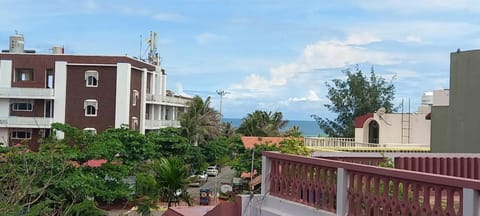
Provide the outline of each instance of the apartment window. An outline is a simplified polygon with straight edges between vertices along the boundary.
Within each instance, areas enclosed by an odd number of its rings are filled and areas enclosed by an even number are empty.
[[[15,130],[11,132],[11,139],[31,139],[32,132],[30,131],[32,130]]]
[[[97,130],[94,128],[84,128],[83,130],[84,132],[92,135],[96,135],[97,134]]]
[[[132,101],[133,99],[132,104],[134,106],[136,106],[137,102],[137,101],[139,98],[139,91],[137,90],[133,90],[132,95]]]
[[[137,130],[138,128],[138,118],[136,117],[132,117],[132,122],[131,126],[132,124],[131,129],[133,130]]]
[[[17,68],[15,71],[15,81],[18,82],[28,81],[32,81],[34,77],[33,76],[34,74],[33,69],[29,68]]]
[[[85,100],[84,103],[85,116],[89,116],[93,117],[97,116],[98,109],[98,105],[97,100],[89,99],[87,100]]]
[[[17,102],[12,104],[12,110],[15,111],[32,111],[33,109],[33,103],[29,102]]]
[[[90,70],[89,70],[85,72],[85,76],[86,84],[87,87],[97,87],[98,85],[98,71]]]

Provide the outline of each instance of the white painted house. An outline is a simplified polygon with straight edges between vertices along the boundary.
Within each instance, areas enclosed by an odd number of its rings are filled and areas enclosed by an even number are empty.
[[[373,143],[392,147],[405,145],[426,146],[430,146],[430,134],[431,122],[427,117],[431,111],[431,107],[433,103],[433,92],[425,92],[422,97],[422,103],[416,112],[386,113],[384,109],[380,109],[374,113],[369,113],[355,118],[355,143]]]

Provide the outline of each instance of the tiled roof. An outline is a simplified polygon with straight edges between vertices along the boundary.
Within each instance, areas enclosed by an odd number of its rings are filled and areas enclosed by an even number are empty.
[[[246,136],[242,136],[241,139],[243,144],[246,149],[251,149],[253,148],[255,144],[262,145],[274,145],[278,146],[280,142],[287,139],[292,139],[289,137],[260,137]],[[302,139],[303,141],[303,138],[294,138],[297,139]]]
[[[83,165],[89,167],[95,168],[96,167],[100,167],[104,164],[107,163],[107,160],[103,159],[100,159],[96,160],[90,160],[84,163]]]

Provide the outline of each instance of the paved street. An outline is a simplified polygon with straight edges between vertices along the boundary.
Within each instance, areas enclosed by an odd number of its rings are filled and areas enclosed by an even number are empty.
[[[215,188],[217,189],[216,191],[219,192],[219,189],[222,184],[222,182],[231,184],[234,175],[234,171],[229,167],[223,167],[217,177],[210,176],[208,177],[208,181],[203,185],[199,187],[189,187],[187,190],[191,196],[192,195],[195,199],[195,201],[194,205],[198,205],[200,193],[199,192],[200,188],[210,188],[212,191],[212,195],[215,195]],[[209,204],[215,204],[214,199],[215,201],[214,197],[212,197],[212,201],[214,201]]]

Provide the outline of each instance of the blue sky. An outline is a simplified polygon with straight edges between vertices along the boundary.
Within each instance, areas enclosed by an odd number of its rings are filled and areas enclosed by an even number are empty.
[[[180,94],[190,95],[211,96],[213,106],[218,109],[219,97],[215,92],[218,88],[230,92],[223,98],[223,113],[226,118],[241,118],[255,110],[280,111],[290,120],[312,120],[311,114],[333,117],[323,106],[327,103],[325,81],[343,77],[342,70],[358,63],[366,73],[373,66],[378,74],[390,80],[395,75],[396,97],[395,103],[399,105],[402,98],[411,100],[413,110],[419,105],[423,92],[449,87],[449,55],[458,48],[463,50],[476,49],[480,46],[480,18],[480,4],[472,0],[460,0],[453,2],[445,0],[430,1],[422,0],[412,1],[390,0],[334,1],[300,0],[295,1],[267,0],[195,0],[183,1],[69,0],[28,1],[22,0],[0,0],[0,48],[8,49],[8,36],[17,31],[25,35],[25,48],[46,54],[53,45],[63,45],[68,54],[94,54],[144,56],[145,47],[140,48],[140,34],[144,41],[151,30],[159,34],[158,50],[168,74],[168,88]]]

